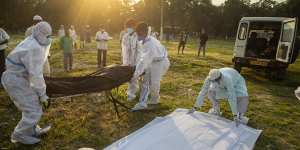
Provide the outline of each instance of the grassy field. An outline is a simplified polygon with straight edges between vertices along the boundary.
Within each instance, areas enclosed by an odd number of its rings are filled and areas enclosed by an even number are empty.
[[[212,68],[218,68],[232,65],[231,62],[233,45],[233,41],[210,40],[208,44],[207,57],[196,57],[196,43],[191,41],[188,45],[184,55],[177,55],[177,42],[164,43],[168,48],[171,65],[170,69],[162,81],[161,90],[161,105],[154,109],[145,112],[129,113],[123,110],[123,117],[117,118],[112,106],[101,93],[85,95],[79,97],[60,99],[53,101],[52,107],[46,110],[40,122],[41,126],[50,122],[53,128],[46,136],[42,137],[42,143],[32,146],[16,145],[10,143],[10,135],[20,118],[20,114],[5,92],[6,91],[0,90],[0,149],[40,149],[44,150],[61,149],[71,150],[83,147],[89,147],[97,149],[101,149],[115,141],[127,135],[140,128],[157,116],[163,116],[173,111],[177,108],[190,108],[193,104],[199,90],[208,72]],[[293,92],[300,83],[300,60],[295,64],[290,66],[288,71],[286,80],[282,81],[269,81],[262,72],[248,69],[243,69],[242,74],[246,78],[250,97],[249,110],[246,115],[250,118],[249,126],[263,130],[262,134],[258,140],[255,149],[260,150],[279,150],[300,149],[300,102],[294,97]],[[74,50],[74,70],[68,73],[64,73],[62,62],[62,51],[54,44],[51,51],[52,54],[50,61],[52,68],[53,76],[78,76],[87,74],[96,70],[96,59],[95,42],[87,46],[84,50]],[[120,49],[118,40],[114,40],[109,43],[110,49],[108,53],[108,64],[116,64],[120,63]],[[221,106],[223,113],[226,118],[232,119],[228,104],[224,101]],[[119,98],[125,102],[125,96],[126,84],[120,88]],[[12,47],[19,42],[22,37],[18,36],[13,36],[13,40],[9,46]],[[210,105],[207,101],[201,111],[208,111]],[[131,108],[136,102],[130,103],[126,102]]]

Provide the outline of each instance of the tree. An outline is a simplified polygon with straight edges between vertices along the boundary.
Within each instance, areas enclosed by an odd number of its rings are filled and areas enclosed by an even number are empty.
[[[231,37],[235,36],[236,31],[238,27],[238,23],[241,18],[245,16],[248,16],[248,13],[250,8],[247,1],[237,0],[226,0],[225,3],[223,7],[223,12],[222,19],[224,20],[223,29],[226,33],[225,32],[226,36],[230,36]]]

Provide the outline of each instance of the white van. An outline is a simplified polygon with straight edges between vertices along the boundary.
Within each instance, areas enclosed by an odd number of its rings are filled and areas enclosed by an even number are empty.
[[[243,17],[240,21],[235,43],[234,50],[234,56],[233,58],[234,68],[240,72],[242,69],[242,67],[257,68],[261,68],[266,69],[266,71],[271,78],[283,79],[288,65],[294,63],[298,55],[299,50],[300,46],[300,42],[296,36],[297,28],[297,18],[271,17]]]

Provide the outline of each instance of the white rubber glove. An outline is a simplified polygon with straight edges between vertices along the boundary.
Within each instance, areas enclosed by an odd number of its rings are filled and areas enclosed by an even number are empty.
[[[196,110],[196,108],[194,107],[190,109],[187,113],[187,114],[191,114],[195,112]]]
[[[39,98],[40,102],[44,109],[47,109],[49,106],[49,102],[48,101],[49,97],[46,95],[43,96]]]

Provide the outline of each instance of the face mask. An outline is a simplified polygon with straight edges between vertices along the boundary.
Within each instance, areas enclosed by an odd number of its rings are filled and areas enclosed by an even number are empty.
[[[134,30],[131,28],[127,28],[127,32],[132,33]]]
[[[50,35],[46,37],[45,37],[41,35],[36,35],[38,36],[34,36],[34,37],[41,46],[47,46],[51,44],[52,40]]]
[[[49,46],[51,44],[52,40],[51,36],[47,36],[46,40],[42,43],[41,42],[42,46]]]

